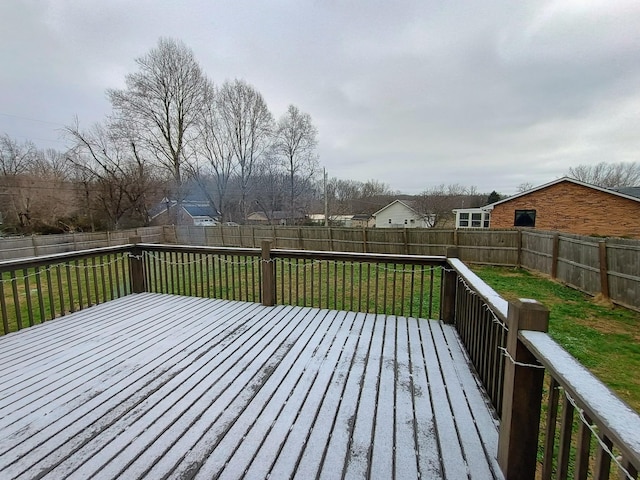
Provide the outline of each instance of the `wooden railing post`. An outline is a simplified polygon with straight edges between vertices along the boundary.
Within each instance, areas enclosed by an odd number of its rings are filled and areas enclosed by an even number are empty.
[[[262,263],[262,283],[261,287],[262,299],[262,304],[265,306],[271,306],[275,305],[275,265],[271,256],[271,242],[268,240],[263,240],[261,245],[262,253],[261,257]]]
[[[535,477],[544,369],[535,367],[539,364],[535,357],[518,339],[518,331],[523,330],[548,331],[549,310],[535,300],[521,299],[509,302],[508,317],[508,329],[503,394],[503,398],[498,447],[498,461],[506,480],[527,480]]]
[[[455,320],[455,305],[456,299],[457,273],[451,269],[443,271],[441,304],[440,313],[440,319],[446,323],[453,323]],[[447,258],[458,258],[458,247],[447,247],[446,254]]]
[[[141,293],[146,291],[144,273],[144,266],[142,258],[142,250],[140,247],[134,246],[130,252],[129,261],[129,265],[132,293]],[[129,237],[129,242],[135,245],[141,243],[141,236]]]

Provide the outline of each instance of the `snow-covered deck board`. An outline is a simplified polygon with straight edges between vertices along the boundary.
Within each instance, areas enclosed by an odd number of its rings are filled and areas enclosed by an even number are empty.
[[[153,478],[306,478],[501,478],[495,457],[497,449],[497,426],[471,373],[453,328],[439,322],[286,306],[266,307],[257,304],[154,294],[132,295],[0,338],[0,478]]]

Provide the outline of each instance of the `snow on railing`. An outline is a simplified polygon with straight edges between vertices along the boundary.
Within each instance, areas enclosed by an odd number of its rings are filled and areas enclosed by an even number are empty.
[[[546,424],[543,471],[542,479],[551,478],[553,462],[560,478],[567,478],[570,463],[575,466],[574,478],[585,478],[590,467],[594,478],[608,478],[616,469],[619,478],[635,480],[640,468],[640,415],[625,403],[575,359],[544,332],[520,331],[519,338],[546,369],[551,378]],[[560,419],[560,433],[559,444],[556,448],[556,425],[558,421],[558,403],[562,398],[562,413]],[[573,430],[574,418],[579,421],[577,432]],[[572,446],[575,450],[575,458],[570,458]],[[559,453],[554,460],[553,453],[556,449]]]

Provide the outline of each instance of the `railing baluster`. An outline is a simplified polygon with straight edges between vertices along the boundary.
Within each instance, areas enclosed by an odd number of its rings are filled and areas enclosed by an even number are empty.
[[[82,310],[84,302],[83,295],[82,281],[81,268],[78,260],[73,262],[73,271],[75,275],[77,287],[78,295],[78,300],[79,310]]]
[[[621,480],[627,480],[630,476],[632,479],[636,479],[638,475],[638,471],[631,462],[631,461],[622,457],[621,465],[626,471],[626,473],[622,471],[619,472],[619,477],[620,475]]]
[[[310,263],[310,302],[309,306],[313,307],[315,305],[314,300],[315,302],[314,293],[314,286],[315,268],[315,264],[313,260],[311,260]]]
[[[87,306],[92,306],[91,287],[89,276],[89,271],[87,259],[83,259],[83,268],[82,268],[84,275],[84,279],[86,288],[87,302]]]
[[[123,287],[118,265],[119,265],[121,257],[116,254],[114,260],[114,268],[116,284],[116,293],[118,299],[122,296],[122,287]]]
[[[378,307],[379,277],[379,265],[377,264],[373,267],[375,271],[375,298],[374,303],[373,312],[377,312],[378,311]]]
[[[107,263],[108,281],[110,300],[112,300],[115,298],[114,289],[113,268],[112,257],[111,255],[107,257],[108,261]]]
[[[16,322],[18,330],[22,330],[22,315],[17,285],[17,279],[15,270],[11,270],[10,274],[11,278],[13,298],[13,303],[15,311],[16,317]]]
[[[94,293],[95,302],[96,304],[100,304],[100,300],[98,282],[98,277],[96,265],[96,257],[92,257],[91,260],[91,269],[93,281]]]
[[[293,294],[295,298],[294,303],[296,305],[300,305],[299,288],[299,278],[300,266],[299,259],[297,258],[293,260],[293,276],[292,280],[294,284],[291,289]]]
[[[557,463],[557,479],[563,479],[567,478],[569,462],[572,433],[574,408],[573,404],[569,400],[565,394],[563,401],[563,406],[561,418],[560,433],[559,447]]]
[[[47,290],[49,303],[50,317],[52,319],[56,317],[56,311],[54,299],[53,289],[52,285],[51,270],[52,267],[46,269]]]
[[[547,414],[545,429],[545,435],[544,450],[542,472],[542,480],[551,480],[553,471],[553,461],[557,418],[559,395],[559,385],[555,379],[551,377],[549,388]]]
[[[229,282],[229,256],[225,254],[224,258],[224,262],[225,282],[225,290],[226,294],[225,298],[230,300],[230,292],[231,288]]]
[[[203,270],[205,271],[206,287],[206,295],[202,295],[208,297],[206,298],[211,298],[211,277],[212,269],[211,265],[212,263],[212,259],[211,255],[204,255],[204,263]]]
[[[102,292],[102,301],[105,302],[108,300],[107,285],[107,275],[105,275],[105,256],[99,256],[100,266],[100,272]],[[109,257],[107,255],[107,262]]]
[[[68,261],[65,265],[66,282],[68,290],[69,305],[69,309],[71,313],[75,313],[75,299],[73,291],[73,285],[71,275],[71,267]]]
[[[0,311],[2,315],[2,319],[3,329],[4,334],[8,334],[10,330],[9,329],[9,324],[8,320],[9,318],[6,303],[4,287],[4,273],[0,273]]]
[[[590,451],[591,431],[586,424],[592,423],[589,417],[585,415],[584,421],[580,421],[579,424],[577,438],[575,466],[575,474],[574,476],[575,480],[586,480],[588,472]]]
[[[41,267],[36,265],[35,270],[35,275],[37,292],[38,300],[38,305],[40,317],[40,323],[43,323],[46,319],[46,315],[45,311],[43,293],[41,273]]]
[[[245,289],[245,301],[249,301],[253,299],[250,297],[250,293],[249,272],[249,268],[252,272],[252,263],[250,263],[250,257],[243,257],[242,268],[244,274],[245,282],[244,281]]]
[[[222,256],[217,254],[216,258],[217,262],[218,269],[217,267],[218,273],[218,282],[219,294],[216,295],[216,298],[220,298],[220,299],[224,298],[224,290],[223,275],[222,264],[223,266],[222,260]]]
[[[598,445],[596,455],[593,475],[595,480],[608,480],[610,475],[612,457],[609,454],[614,443],[604,434],[600,440],[609,451],[608,453],[602,445]],[[551,463],[551,458],[548,462]]]
[[[56,274],[58,299],[60,303],[60,308],[61,316],[64,316],[66,313],[65,303],[64,292],[62,284],[62,278],[61,265],[56,265]]]
[[[33,308],[31,294],[31,290],[29,280],[29,274],[28,269],[23,269],[23,274],[25,290],[25,294],[27,305],[27,311],[29,326],[33,326],[34,324]]]
[[[175,263],[176,265],[177,253],[175,252],[168,252],[165,265],[167,269],[167,293],[174,294],[178,294],[178,290],[176,284],[175,272],[176,270]],[[168,281],[170,277],[170,282]]]
[[[335,298],[333,294],[332,296],[330,290],[331,277],[331,273],[333,262],[327,261],[325,262],[326,268],[326,309],[332,308],[331,302],[335,302]],[[335,306],[332,307],[335,308]]]

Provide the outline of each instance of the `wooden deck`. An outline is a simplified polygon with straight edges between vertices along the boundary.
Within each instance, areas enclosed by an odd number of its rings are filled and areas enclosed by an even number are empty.
[[[274,479],[296,478],[477,479],[502,478],[496,459],[498,428],[472,375],[454,329],[439,322],[285,306],[265,307],[257,304],[146,293],[129,296],[0,338],[0,478],[103,479],[223,478]]]

